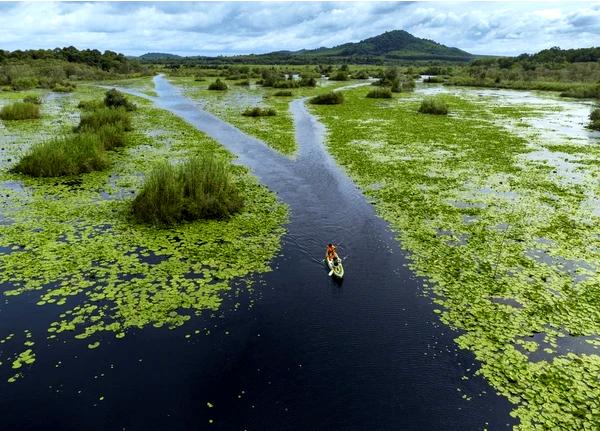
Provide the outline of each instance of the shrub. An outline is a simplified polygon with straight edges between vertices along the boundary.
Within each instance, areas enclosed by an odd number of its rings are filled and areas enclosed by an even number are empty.
[[[272,108],[251,107],[253,108],[248,108],[244,111],[242,113],[243,116],[255,117],[270,116],[275,116],[276,114],[276,110]]]
[[[78,127],[77,125],[76,131],[91,131],[98,130],[105,125],[115,125],[120,127],[124,131],[132,130],[130,114],[123,108],[109,108],[105,107],[82,113]]]
[[[130,102],[124,94],[117,90],[113,88],[113,89],[109,90],[105,93],[104,104],[105,106],[113,108],[123,108],[128,111],[132,111],[136,108],[135,105]]]
[[[296,88],[300,86],[300,81],[286,80],[281,80],[273,82],[272,87],[275,88]]]
[[[3,107],[0,111],[0,119],[7,121],[10,120],[20,120],[35,119],[40,118],[40,109],[39,105],[27,102],[16,102],[9,105]]]
[[[337,81],[344,81],[348,80],[348,74],[344,71],[341,70],[337,72],[334,75],[330,76],[330,80]]]
[[[52,88],[53,92],[63,92],[63,93],[75,91],[73,90],[77,87],[75,85],[69,82],[64,82],[62,83],[55,83]]]
[[[279,91],[278,91],[273,94],[274,96],[283,97],[288,97],[293,95],[292,91],[286,90],[281,90]]]
[[[101,139],[96,133],[81,133],[41,143],[33,146],[30,150],[18,163],[13,169],[13,171],[37,177],[54,177],[66,175],[74,175],[103,169],[107,164]]]
[[[590,128],[594,130],[600,130],[600,108],[595,108],[590,114],[589,119],[590,117],[590,122],[588,126]]]
[[[243,86],[250,86],[251,83],[250,82],[247,78],[246,80],[243,80],[236,83],[236,85]]]
[[[228,89],[228,86],[218,78],[217,79],[217,80],[212,83],[208,86],[208,90],[224,91]]]
[[[298,85],[302,87],[316,87],[317,83],[317,80],[313,77],[303,77],[298,81]]]
[[[392,83],[391,90],[393,92],[399,93],[400,92],[405,92],[414,91],[415,87],[415,84],[413,80],[411,80],[403,81],[399,79],[395,79]]]
[[[593,86],[580,86],[571,88],[560,93],[560,96],[564,97],[583,98],[600,98],[600,84]]]
[[[425,113],[439,115],[445,115],[448,113],[448,109],[447,104],[443,101],[439,99],[435,98],[427,98],[422,101],[418,111],[422,113]]]
[[[30,95],[25,97],[24,96],[23,102],[25,103],[29,103],[37,105],[41,105],[42,104],[42,100],[40,96]]]
[[[22,77],[24,78],[19,78],[12,80],[11,84],[14,91],[28,90],[34,88],[38,85],[38,81],[36,78],[30,77]]]
[[[354,80],[355,79],[368,79],[369,77],[369,75],[367,71],[366,70],[362,70],[357,72],[353,75]]]
[[[330,92],[324,94],[318,95],[310,99],[310,103],[315,104],[328,105],[339,104],[343,103],[344,99],[342,92]]]
[[[371,98],[392,98],[392,93],[390,89],[388,88],[378,88],[373,90],[372,90],[368,93],[366,97]]]
[[[443,83],[444,81],[443,77],[439,76],[428,76],[427,78],[423,79],[423,82],[426,83]]]
[[[229,163],[213,155],[203,155],[191,159],[180,165],[174,166],[167,162],[157,165],[148,176],[141,190],[132,203],[132,211],[135,218],[141,222],[163,225],[168,225],[185,220],[210,219],[228,218],[243,207],[243,200],[230,172]]]

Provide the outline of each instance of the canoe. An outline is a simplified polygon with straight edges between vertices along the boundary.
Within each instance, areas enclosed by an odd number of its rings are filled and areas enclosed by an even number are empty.
[[[325,259],[327,264],[330,271],[333,270],[333,275],[339,278],[343,278],[344,273],[344,269],[343,267],[341,258],[338,257],[338,261],[336,266],[333,260],[328,259],[326,253]]]

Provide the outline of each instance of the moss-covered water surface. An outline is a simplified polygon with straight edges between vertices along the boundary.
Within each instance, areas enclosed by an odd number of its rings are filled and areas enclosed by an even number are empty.
[[[104,90],[81,85],[74,94],[61,97],[47,97],[42,110],[42,119],[7,124],[0,129],[2,149],[0,180],[0,281],[6,309],[17,296],[26,295],[41,308],[48,307],[51,313],[40,312],[40,319],[56,313],[57,317],[48,321],[43,333],[29,333],[20,349],[2,349],[2,364],[16,372],[9,381],[15,381],[36,358],[34,343],[39,340],[57,340],[76,337],[90,349],[101,348],[104,337],[125,338],[129,329],[149,326],[172,328],[182,325],[194,315],[219,309],[224,294],[234,284],[249,284],[251,274],[269,271],[269,262],[278,251],[287,216],[286,208],[242,166],[234,166],[235,180],[244,197],[244,210],[227,220],[215,220],[186,223],[167,229],[138,224],[132,220],[130,205],[147,172],[160,160],[178,161],[197,153],[211,152],[231,160],[231,155],[214,141],[170,113],[154,108],[147,100],[135,99],[138,108],[133,115],[134,127],[130,144],[122,150],[110,152],[110,168],[104,171],[59,179],[32,179],[8,171],[31,144],[68,131],[78,122],[78,101],[101,98]]]
[[[517,134],[507,121],[538,118],[553,111],[551,100],[547,108],[503,105],[475,97],[439,94],[451,109],[448,117],[417,113],[422,95],[403,96],[387,101],[365,98],[368,88],[345,91],[346,100],[343,105],[310,107],[328,128],[328,149],[375,203],[379,213],[395,227],[402,245],[411,253],[413,270],[429,279],[443,322],[464,332],[456,341],[462,347],[473,351],[482,364],[479,373],[515,404],[514,414],[520,419],[520,429],[596,429],[600,424],[600,359],[598,345],[600,338],[600,276],[600,218],[596,209],[600,193],[598,159],[600,148],[593,135],[585,142],[559,144],[540,140],[538,136]],[[541,149],[562,158],[578,153],[569,160],[578,174],[578,181],[561,181],[557,168],[545,157],[534,157]],[[529,121],[523,128],[535,127]]]

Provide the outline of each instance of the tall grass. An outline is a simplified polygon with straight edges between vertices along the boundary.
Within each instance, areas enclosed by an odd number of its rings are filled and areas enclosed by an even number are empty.
[[[377,88],[375,89],[370,91],[366,96],[368,98],[392,98],[392,93],[390,89],[388,88]]]
[[[344,97],[341,92],[330,92],[324,94],[318,95],[310,99],[310,103],[313,104],[330,105],[343,103]]]
[[[274,93],[273,96],[282,97],[288,97],[293,95],[292,91],[286,90],[281,90]]]
[[[440,99],[436,98],[427,98],[422,101],[418,111],[422,113],[432,114],[437,115],[446,115],[448,112],[448,107],[446,103]]]
[[[276,110],[272,108],[250,107],[252,108],[248,108],[242,112],[243,117],[244,116],[253,117],[274,116],[277,114]]]
[[[229,163],[213,155],[203,155],[192,158],[180,165],[174,166],[168,162],[164,162],[156,166],[148,176],[141,190],[132,203],[132,211],[135,218],[141,222],[162,225],[169,225],[186,220],[190,221],[200,219],[220,219],[229,217],[241,209],[243,205],[243,200],[231,174]]]
[[[13,169],[14,171],[36,177],[53,177],[79,174],[103,169],[107,164],[103,144],[100,137],[94,133],[82,133],[67,136],[38,144],[33,146],[30,150],[18,163]]]
[[[129,113],[123,108],[111,108],[105,107],[86,112],[81,115],[80,122],[76,129],[78,131],[88,130],[89,131],[98,130],[106,125],[112,125],[120,127],[124,131],[128,131],[132,130],[131,119]]]
[[[39,105],[33,103],[25,102],[16,102],[9,105],[4,106],[0,111],[0,119],[7,121],[17,120],[21,120],[34,119],[40,118],[40,109]]]

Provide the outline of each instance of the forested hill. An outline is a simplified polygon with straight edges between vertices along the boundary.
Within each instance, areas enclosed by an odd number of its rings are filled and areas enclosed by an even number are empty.
[[[440,61],[463,62],[469,61],[476,57],[471,54],[459,49],[446,46],[431,40],[416,37],[403,30],[395,30],[355,43],[348,43],[330,48],[323,47],[318,49],[293,51],[280,51],[263,54],[256,54],[233,56],[221,56],[217,57],[197,56],[176,58],[153,54],[146,54],[138,58],[144,62],[198,64],[230,64],[234,63],[253,64],[312,64],[335,63],[374,64],[391,64],[412,61],[426,61],[435,60]]]

